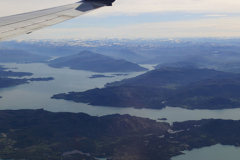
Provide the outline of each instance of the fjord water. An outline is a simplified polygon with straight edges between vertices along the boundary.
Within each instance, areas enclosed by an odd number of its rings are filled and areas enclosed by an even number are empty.
[[[90,76],[97,73],[87,71],[71,70],[67,68],[63,68],[59,69],[55,68],[51,68],[46,65],[40,63],[24,64],[6,63],[5,66],[9,68],[19,68],[17,69],[10,69],[14,71],[29,72],[34,73],[33,78],[42,77],[54,77],[56,80],[43,82],[30,82],[30,83],[3,89],[0,89],[0,96],[4,96],[0,100],[0,110],[11,109],[37,109],[42,108],[49,111],[58,112],[83,112],[94,116],[98,115],[99,116],[118,113],[121,114],[128,114],[136,116],[154,119],[161,118],[168,118],[167,122],[171,123],[176,121],[197,120],[205,118],[217,118],[238,120],[239,118],[240,109],[209,110],[188,110],[176,107],[167,107],[161,110],[147,109],[122,108],[112,107],[93,106],[81,103],[76,103],[71,101],[51,99],[50,98],[53,94],[64,93],[71,91],[83,91],[97,87],[102,88],[106,83],[133,77],[145,73],[143,72],[137,72],[127,73],[129,76],[118,76],[111,78],[103,78],[89,79]],[[209,160],[216,159],[221,160],[230,159],[232,160],[239,159],[239,147],[216,145],[211,147],[207,147],[200,149],[195,149],[192,151],[185,151],[186,155],[182,155],[172,158],[172,160],[197,160],[198,156],[202,160]],[[115,73],[107,73],[103,75],[110,75]],[[144,66],[151,69],[152,69],[152,66]],[[222,153],[227,153],[224,155],[220,154]]]
[[[227,145],[225,145],[227,146],[218,144],[216,145],[202,148],[198,149],[194,149],[190,151],[184,151],[184,155],[177,156],[172,158],[171,160],[239,160],[240,158],[240,147],[231,146]]]
[[[97,87],[99,88],[103,87],[106,83],[133,77],[145,73],[143,72],[139,72],[123,73],[130,75],[126,76],[118,76],[111,78],[101,78],[89,79],[90,76],[97,73],[87,71],[73,70],[66,68],[51,68],[44,64],[39,63],[27,64],[4,63],[5,67],[12,68],[19,68],[17,69],[10,69],[14,71],[29,72],[34,73],[33,78],[42,77],[54,77],[56,80],[38,82],[40,81],[30,82],[29,84],[25,84],[8,88],[0,89],[0,96],[3,96],[0,100],[0,110],[9,109],[38,109],[42,108],[49,111],[58,112],[83,112],[94,116],[98,115],[99,116],[111,114],[128,114],[136,116],[154,119],[161,118],[167,118],[167,122],[171,123],[177,121],[196,120],[212,118],[231,119],[236,120],[240,119],[239,117],[240,109],[209,110],[188,110],[177,107],[167,107],[161,110],[149,109],[120,108],[116,107],[93,106],[82,103],[76,103],[71,101],[51,99],[50,97],[55,94],[62,93],[66,93],[72,91],[83,91]],[[115,73],[104,73],[104,75],[110,75]],[[151,69],[152,69],[152,66],[144,66]]]

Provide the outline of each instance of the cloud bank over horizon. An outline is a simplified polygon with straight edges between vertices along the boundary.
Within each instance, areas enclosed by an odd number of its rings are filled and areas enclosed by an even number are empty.
[[[240,10],[240,1],[234,0],[196,0],[167,0],[116,0],[111,7],[105,7],[87,14],[83,16],[43,30],[38,31],[26,36],[21,36],[15,39],[54,38],[81,38],[85,39],[92,38],[152,38],[197,37],[225,37],[240,36]],[[1,4],[0,17],[4,16],[37,10],[77,2],[74,0],[11,0],[8,1],[0,0]]]
[[[128,14],[155,13],[173,12],[196,13],[212,13],[216,14],[223,13],[239,13],[240,1],[234,0],[210,0],[212,1],[206,0],[148,0],[116,0],[112,7],[108,7],[102,8],[100,12],[95,13],[91,13],[91,16],[98,16],[113,15]],[[0,0],[1,4],[0,16],[4,16],[13,14],[17,14],[21,13],[26,12],[62,5],[78,2],[75,0],[17,0],[10,0],[6,1],[4,0]]]

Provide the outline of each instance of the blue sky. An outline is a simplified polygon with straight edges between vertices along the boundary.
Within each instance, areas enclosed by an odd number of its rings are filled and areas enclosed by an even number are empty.
[[[21,36],[16,39],[24,39],[65,38],[88,39],[115,38],[173,38],[196,37],[240,37],[240,1],[234,0],[182,0],[116,0],[112,7],[105,7],[74,19],[25,36]],[[25,12],[67,4],[77,2],[73,0],[66,1],[62,0],[0,0],[1,6],[0,16],[3,16]]]

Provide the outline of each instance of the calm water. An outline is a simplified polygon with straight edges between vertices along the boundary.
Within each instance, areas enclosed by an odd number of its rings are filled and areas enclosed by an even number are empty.
[[[240,147],[228,146],[218,144],[210,147],[206,147],[198,149],[194,149],[191,151],[184,151],[185,155],[176,156],[170,160],[239,160],[240,158]]]
[[[81,103],[76,103],[71,101],[50,99],[52,95],[60,93],[65,93],[71,91],[83,91],[97,87],[101,88],[108,82],[112,82],[114,81],[137,76],[145,72],[132,72],[127,76],[119,76],[112,78],[101,78],[91,79],[87,78],[94,74],[99,74],[92,72],[75,70],[71,70],[67,68],[59,69],[51,68],[43,64],[38,63],[34,64],[21,64],[7,63],[5,67],[13,68],[17,67],[19,69],[13,69],[13,71],[18,71],[31,72],[35,74],[31,77],[53,77],[56,79],[52,81],[42,82],[31,82],[30,84],[26,84],[0,90],[0,96],[4,96],[0,101],[0,109],[36,109],[43,108],[46,110],[56,112],[82,112],[87,113],[91,115],[99,115],[99,116],[118,113],[121,114],[128,114],[143,117],[155,119],[160,118],[168,118],[167,122],[181,121],[190,120],[199,120],[205,118],[211,118],[232,119],[236,120],[240,119],[240,109],[210,110],[188,110],[176,107],[167,107],[161,110],[147,109],[121,108],[113,107],[109,107],[93,106]],[[108,73],[104,75],[110,75],[115,73]],[[146,66],[150,68],[152,66]]]
[[[102,88],[106,83],[133,77],[145,73],[143,72],[136,72],[128,73],[128,76],[119,76],[112,78],[101,78],[91,79],[87,78],[94,74],[99,74],[92,72],[75,70],[71,70],[67,68],[59,69],[51,68],[43,64],[38,63],[34,64],[21,64],[7,63],[5,67],[13,68],[17,67],[19,69],[11,69],[14,71],[21,71],[34,73],[33,77],[54,77],[56,80],[44,82],[31,82],[31,83],[4,89],[0,89],[0,96],[4,96],[0,101],[0,109],[36,109],[43,108],[46,110],[56,112],[83,112],[94,116],[98,115],[99,116],[118,113],[121,114],[127,114],[154,119],[161,118],[167,118],[169,123],[176,121],[197,120],[205,118],[212,118],[231,119],[236,120],[240,119],[240,109],[210,110],[188,110],[180,108],[167,107],[161,110],[147,109],[122,108],[93,106],[81,103],[70,102],[72,101],[49,99],[53,94],[64,93],[71,91],[83,91],[97,87]],[[200,149],[196,149],[192,151],[185,151],[186,155],[176,156],[171,160],[214,160],[212,159],[221,160],[236,160],[240,158],[239,149],[231,146],[226,146],[216,145],[214,146]],[[104,75],[110,75],[115,73],[108,73]],[[151,69],[152,69],[152,66],[145,66]]]

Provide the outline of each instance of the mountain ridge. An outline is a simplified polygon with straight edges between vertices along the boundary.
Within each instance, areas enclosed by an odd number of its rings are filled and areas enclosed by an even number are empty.
[[[123,72],[142,71],[147,71],[148,69],[142,67],[137,64],[123,60],[117,60],[110,57],[88,51],[83,51],[75,55],[65,56],[67,57],[61,57],[54,60],[48,62],[48,66],[56,68],[69,67],[70,69],[81,70],[86,70],[90,71],[103,73],[104,72]]]

